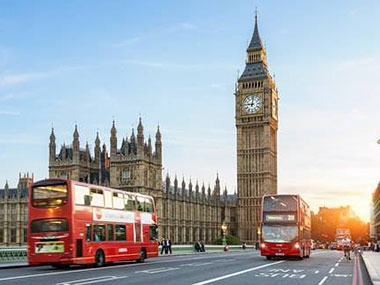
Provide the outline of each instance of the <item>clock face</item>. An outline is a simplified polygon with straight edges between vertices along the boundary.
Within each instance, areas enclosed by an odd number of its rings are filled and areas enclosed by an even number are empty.
[[[245,112],[249,114],[254,114],[258,112],[261,108],[262,106],[262,102],[261,98],[257,95],[249,95],[244,99],[242,107]]]

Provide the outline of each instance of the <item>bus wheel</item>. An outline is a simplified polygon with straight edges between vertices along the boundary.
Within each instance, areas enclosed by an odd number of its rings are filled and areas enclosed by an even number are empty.
[[[273,258],[270,256],[266,256],[267,261],[268,260],[271,260]]]
[[[105,265],[105,258],[104,254],[102,250],[98,250],[96,253],[95,258],[95,263],[96,267],[101,267]]]
[[[142,263],[145,261],[146,257],[146,251],[143,249],[140,250],[140,255],[139,259],[136,260],[137,262]]]

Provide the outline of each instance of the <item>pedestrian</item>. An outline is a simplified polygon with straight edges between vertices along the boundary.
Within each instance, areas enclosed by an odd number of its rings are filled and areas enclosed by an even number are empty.
[[[196,241],[194,245],[195,250],[196,252],[200,252],[200,246],[198,241]]]
[[[255,244],[255,249],[258,250],[259,248],[259,244],[258,240]]]
[[[205,252],[205,248],[204,243],[203,241],[200,242],[201,252]]]
[[[167,245],[169,253],[172,254],[172,243],[170,239],[171,238],[168,238]]]
[[[243,242],[242,247],[243,250],[247,249],[246,248],[246,244],[247,243]]]
[[[165,250],[165,254],[167,254],[167,243],[165,238],[164,237],[161,241],[161,256]]]

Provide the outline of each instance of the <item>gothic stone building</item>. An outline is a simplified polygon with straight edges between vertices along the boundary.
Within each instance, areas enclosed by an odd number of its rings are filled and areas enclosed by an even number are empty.
[[[33,183],[33,175],[29,178],[29,174],[22,176],[20,174],[17,188],[9,188],[8,182],[6,183],[4,189],[0,189],[0,246],[11,246],[25,244],[27,241],[27,230],[28,208],[28,186]]]
[[[95,138],[94,156],[92,156],[88,144],[84,149],[80,148],[79,133],[75,125],[72,146],[62,145],[58,154],[56,152],[56,140],[53,128],[50,136],[49,153],[49,177],[64,177],[70,179],[108,186],[119,189],[151,195],[155,198],[160,236],[170,237],[174,243],[190,243],[200,239],[210,243],[220,236],[222,222],[226,223],[231,233],[236,230],[231,222],[235,216],[236,208],[234,202],[234,196],[228,196],[226,190],[223,196],[220,195],[220,183],[218,177],[212,194],[209,186],[207,194],[203,185],[201,193],[197,183],[194,192],[190,181],[187,190],[184,180],[179,190],[177,178],[173,181],[175,185],[171,186],[169,175],[164,183],[162,179],[162,143],[161,134],[158,127],[155,137],[154,149],[150,136],[146,142],[144,135],[144,130],[140,117],[136,137],[133,129],[131,136],[123,138],[119,149],[115,121],[112,125],[110,141],[110,156],[104,143],[101,151],[99,136]]]
[[[244,71],[238,80],[235,92],[235,120],[237,132],[237,181],[239,216],[239,236],[242,241],[252,243],[258,240],[258,231],[261,209],[261,200],[264,194],[277,194],[277,161],[278,95],[274,80],[271,76],[267,66],[266,51],[262,43],[259,33],[256,12],[254,32],[247,50],[246,66]]]

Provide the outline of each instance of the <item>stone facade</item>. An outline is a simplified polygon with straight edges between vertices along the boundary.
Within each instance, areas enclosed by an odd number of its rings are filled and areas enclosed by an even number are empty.
[[[0,189],[0,246],[6,246],[25,245],[27,241],[27,230],[28,208],[28,186],[33,183],[33,176],[29,177],[29,174],[22,176],[20,174],[17,188],[9,188],[8,182],[6,183],[4,189]]]
[[[234,196],[225,194],[221,197],[219,177],[216,181],[213,193],[211,195],[211,187],[206,194],[203,185],[201,193],[197,183],[193,192],[191,181],[186,189],[184,180],[181,189],[178,188],[178,180],[174,179],[174,186],[171,186],[169,177],[162,181],[162,142],[161,133],[158,127],[155,137],[154,149],[150,136],[146,142],[144,135],[144,129],[140,117],[136,137],[133,129],[131,136],[123,138],[119,149],[115,121],[112,125],[110,135],[110,156],[104,144],[101,151],[99,136],[95,138],[94,156],[91,155],[88,143],[84,149],[80,149],[79,133],[76,125],[73,136],[73,141],[71,146],[62,145],[58,154],[56,152],[56,140],[53,128],[50,136],[49,153],[49,177],[64,177],[70,179],[108,186],[119,189],[151,195],[155,198],[160,237],[170,237],[174,243],[191,243],[197,240],[203,240],[207,242],[212,242],[219,236],[222,223],[225,222],[229,227],[229,232],[233,233],[236,229],[234,221],[236,210]]]
[[[239,226],[239,239],[248,243],[258,242],[258,231],[261,209],[261,200],[264,194],[277,194],[277,160],[278,96],[275,83],[268,69],[265,49],[263,45],[259,34],[256,14],[253,36],[247,50],[246,66],[236,85],[235,96],[235,120],[237,132],[237,185],[239,216],[238,222]]]

